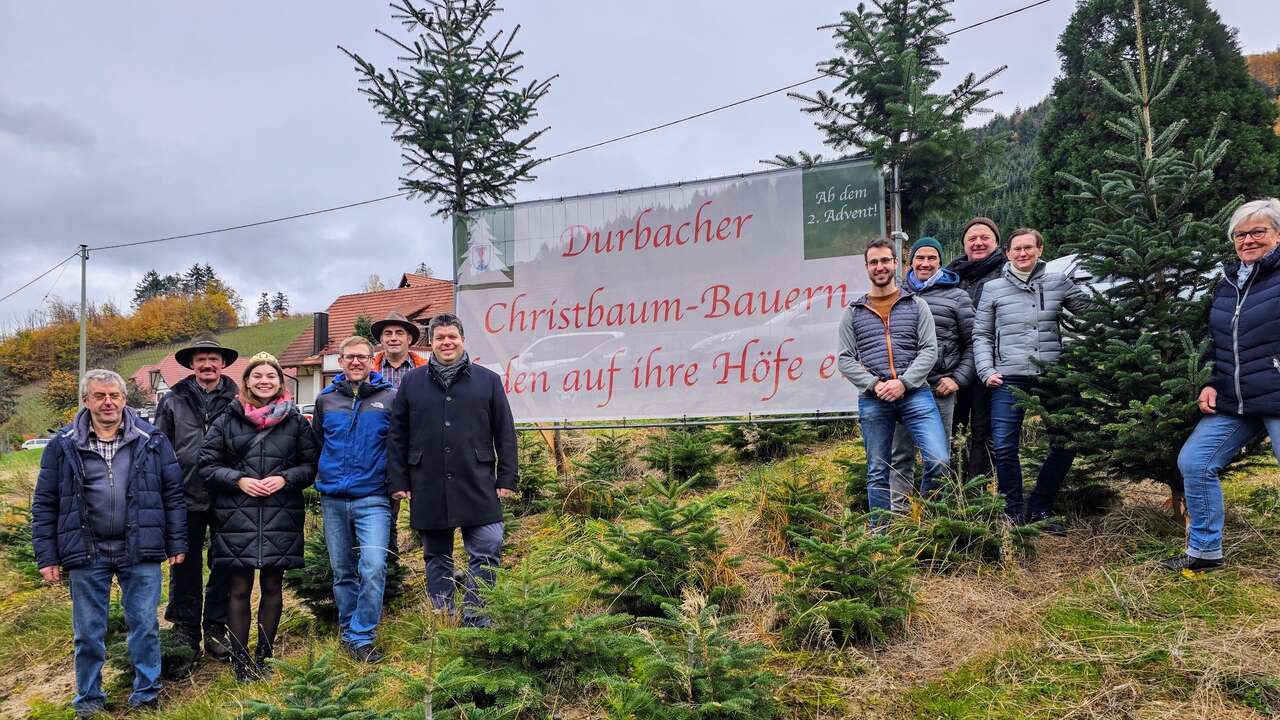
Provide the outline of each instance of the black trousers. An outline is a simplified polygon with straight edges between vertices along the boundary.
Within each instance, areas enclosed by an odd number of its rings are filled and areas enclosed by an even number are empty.
[[[958,435],[961,427],[967,428],[968,436],[963,472],[966,479],[982,475],[989,478],[993,477],[993,460],[995,453],[992,441],[991,422],[991,391],[976,377],[973,385],[959,392],[953,418],[953,436]]]
[[[187,510],[188,551],[185,562],[170,567],[169,598],[164,618],[183,631],[193,643],[199,643],[201,631],[220,636],[224,635],[227,621],[229,589],[225,571],[212,567],[212,538],[215,531],[212,510],[203,511]],[[203,573],[207,538],[210,574],[206,585]]]

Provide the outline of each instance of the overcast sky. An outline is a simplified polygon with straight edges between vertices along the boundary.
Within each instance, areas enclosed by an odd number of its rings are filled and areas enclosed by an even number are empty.
[[[4,251],[1,296],[76,250],[77,244],[106,245],[216,228],[397,193],[400,152],[375,112],[357,92],[352,65],[336,48],[339,43],[383,65],[394,61],[390,47],[372,29],[398,30],[383,2],[42,3],[0,0],[0,250]],[[654,0],[647,1],[507,0],[500,27],[522,26],[517,44],[526,52],[524,80],[559,74],[534,123],[550,127],[536,150],[552,154],[660,123],[811,77],[816,63],[834,52],[830,32],[816,29],[856,3]],[[423,260],[448,278],[448,227],[421,202],[398,199],[312,218],[191,240],[97,253],[90,258],[89,299],[128,305],[134,285],[146,269],[177,273],[194,262],[208,262],[243,295],[250,312],[260,291],[285,291],[298,313],[323,309],[337,295],[358,290],[372,272],[391,282]],[[822,151],[819,135],[797,101],[780,94],[668,129],[549,162],[517,194],[520,201],[760,170],[759,160],[779,152]],[[1056,1],[955,36],[943,52],[950,63],[943,83],[1008,64],[993,86],[1004,92],[990,107],[1003,113],[1045,97],[1058,70],[1055,42],[1076,3]],[[1273,0],[1217,0],[1213,4],[1247,53],[1275,49],[1280,14]],[[51,294],[78,300],[79,262],[75,261],[0,305],[0,325],[11,327]],[[953,5],[957,28],[1026,4],[1028,0],[960,0]]]

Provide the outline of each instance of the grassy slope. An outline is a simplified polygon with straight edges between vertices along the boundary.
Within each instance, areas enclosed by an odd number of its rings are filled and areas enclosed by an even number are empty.
[[[7,422],[0,426],[0,435],[15,433],[39,437],[47,435],[49,428],[57,426],[56,415],[41,399],[42,383],[33,383],[21,388],[18,393],[18,403],[13,416]]]
[[[761,517],[760,484],[789,466],[722,467],[721,524],[732,552],[749,559],[735,571],[747,587],[739,636],[764,642],[775,650],[768,665],[786,678],[780,692],[788,718],[1110,718],[1141,717],[1261,718],[1266,708],[1280,706],[1280,591],[1276,581],[1278,556],[1272,539],[1280,525],[1280,509],[1248,500],[1253,488],[1275,485],[1280,475],[1268,458],[1235,472],[1227,483],[1229,568],[1214,574],[1185,577],[1156,572],[1148,561],[1179,551],[1182,531],[1158,508],[1164,494],[1149,485],[1126,489],[1124,506],[1104,517],[1076,522],[1066,537],[1041,539],[1036,557],[954,576],[926,575],[920,580],[920,600],[904,637],[884,648],[821,652],[787,652],[768,629],[775,581],[755,556],[768,552],[772,533]],[[41,588],[18,582],[6,564],[0,564],[0,718],[38,709],[41,717],[59,717],[70,694],[70,641],[66,588]],[[236,699],[269,694],[268,683],[236,687],[226,667],[204,662],[191,682],[170,683],[163,709],[153,717],[172,719],[233,717]],[[513,532],[505,563],[525,556],[572,557],[591,552],[589,540],[602,534],[603,523],[545,514],[523,518]],[[385,617],[380,633],[392,669],[418,678],[425,661],[422,639],[430,633],[422,603],[409,598]],[[332,630],[315,627],[296,602],[287,601],[281,650],[290,658],[338,648]],[[18,457],[0,467],[11,500],[29,493],[32,458]],[[861,452],[845,443],[821,447],[801,461],[828,475],[833,493],[838,486],[831,459]],[[373,702],[382,709],[407,707],[404,679],[387,674]],[[410,551],[410,598],[422,595],[421,551]],[[569,708],[568,718],[602,717],[603,709],[587,704]],[[338,653],[334,667],[349,673],[364,672]],[[111,696],[121,703],[126,692],[116,687]]]
[[[311,322],[310,317],[300,316],[258,325],[250,325],[226,331],[218,335],[219,343],[249,354],[266,351],[278,356]],[[124,355],[117,361],[115,369],[127,378],[143,366],[158,362],[170,353],[182,347],[186,343],[177,343],[172,345],[143,348]]]

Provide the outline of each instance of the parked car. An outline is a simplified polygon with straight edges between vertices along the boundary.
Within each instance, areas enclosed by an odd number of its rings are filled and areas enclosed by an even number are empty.
[[[308,422],[312,422],[314,413],[314,403],[310,403],[299,406],[299,411]]]
[[[28,449],[42,449],[49,444],[51,438],[33,438],[35,439],[30,439],[23,442],[21,448],[25,450]]]

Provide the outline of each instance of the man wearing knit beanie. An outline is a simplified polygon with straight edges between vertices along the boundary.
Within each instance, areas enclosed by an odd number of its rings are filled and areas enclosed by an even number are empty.
[[[948,269],[959,275],[959,287],[968,293],[975,308],[978,304],[984,284],[1000,276],[1007,259],[1002,247],[999,228],[995,221],[987,217],[978,216],[971,219],[965,225],[961,235],[965,255],[950,262]],[[990,392],[981,382],[975,382],[958,396],[954,422],[969,426],[969,441],[964,470],[967,477],[991,474],[993,452],[990,428]]]
[[[934,248],[937,252],[939,260],[944,256],[942,244],[936,239],[930,236],[925,236],[920,238],[911,246],[908,261],[913,261],[917,251],[923,247],[929,247]]]

